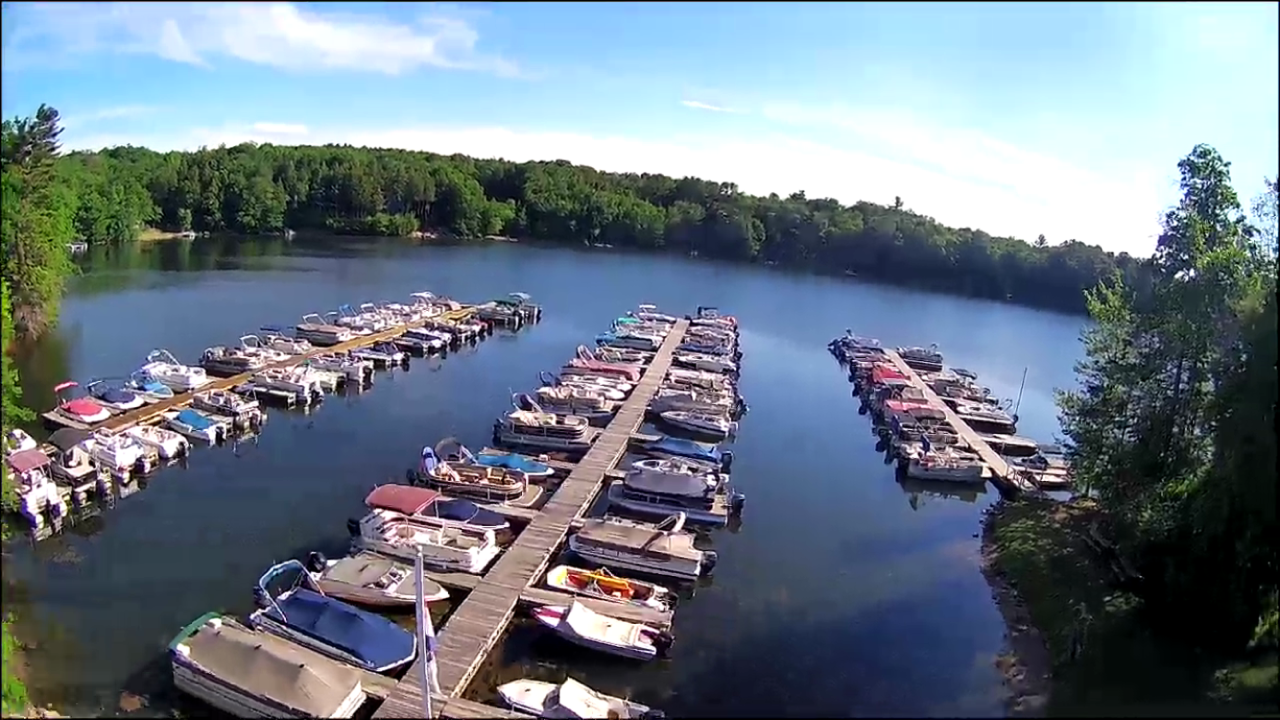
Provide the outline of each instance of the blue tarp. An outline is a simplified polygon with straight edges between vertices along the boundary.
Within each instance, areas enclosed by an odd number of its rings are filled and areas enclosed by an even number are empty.
[[[366,669],[372,671],[401,664],[414,656],[415,642],[413,634],[386,618],[303,588],[298,588],[283,598],[276,598],[277,605],[285,612],[282,618],[274,605],[264,613],[269,617],[293,629],[323,641],[359,659]]]

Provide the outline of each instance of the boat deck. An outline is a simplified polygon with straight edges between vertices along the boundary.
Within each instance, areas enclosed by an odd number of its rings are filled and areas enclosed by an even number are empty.
[[[522,598],[529,602],[540,602],[541,594],[528,595],[530,586],[541,578],[555,552],[561,547],[571,526],[588,510],[603,486],[606,474],[625,455],[632,434],[642,424],[647,406],[669,369],[674,351],[687,331],[688,320],[678,321],[635,388],[612,420],[542,508],[483,578],[479,579],[462,604],[453,613],[440,632],[436,660],[438,680],[442,694],[452,699],[461,694],[504,632]],[[373,716],[377,718],[421,718],[423,701],[417,668],[412,668]],[[468,717],[496,717],[499,710],[483,706],[468,708]],[[453,711],[435,710],[443,716]]]
[[[43,418],[55,425],[89,431],[97,429],[115,433],[136,425],[154,422],[165,412],[184,408],[190,404],[193,393],[185,392],[168,399],[117,415],[97,425],[90,426],[74,421],[56,408],[43,414]],[[318,348],[308,353],[293,356],[265,368],[285,368],[299,365],[318,355],[356,350],[396,337],[409,328],[423,325],[426,321],[418,321],[361,337],[329,347]],[[263,369],[226,378],[215,379],[198,391],[219,390],[232,390],[237,387],[251,382],[253,376]],[[474,307],[466,307],[459,310],[446,312],[442,317],[448,320],[467,320],[475,314]]]
[[[1002,488],[1019,491],[1031,491],[1035,489],[1019,476],[1005,459],[990,446],[977,431],[973,429],[954,412],[920,376],[918,372],[909,366],[895,350],[885,348],[882,354],[916,387],[921,390],[927,400],[932,404],[941,409],[946,419],[960,436],[990,469],[992,481]]]

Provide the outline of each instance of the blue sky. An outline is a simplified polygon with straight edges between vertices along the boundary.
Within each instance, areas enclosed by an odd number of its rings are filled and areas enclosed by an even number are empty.
[[[345,142],[524,160],[562,158],[614,171],[647,171],[735,182],[744,190],[890,202],[899,195],[907,206],[947,223],[1056,242],[1071,238],[1144,255],[1151,251],[1161,212],[1176,198],[1176,162],[1198,142],[1212,143],[1233,163],[1237,187],[1247,200],[1261,190],[1263,176],[1277,174],[1277,5],[1273,3],[989,3],[513,3],[102,3],[7,3],[3,25],[3,113],[23,116],[45,101],[64,113],[66,146],[85,149],[125,143],[167,149],[252,141],[288,144]]]

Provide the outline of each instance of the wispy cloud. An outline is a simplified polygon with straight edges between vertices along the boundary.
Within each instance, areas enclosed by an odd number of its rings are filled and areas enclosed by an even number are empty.
[[[708,111],[721,113],[740,114],[744,113],[745,111],[729,107],[725,107],[695,100],[686,99],[681,101],[682,105],[689,108]]]
[[[134,118],[151,114],[158,111],[157,107],[146,105],[120,105],[122,106],[109,107],[82,113],[72,113],[63,117],[61,123],[64,128],[70,128],[81,127],[99,122],[119,119]]]
[[[479,36],[472,24],[461,16],[438,14],[424,16],[409,24],[374,14],[305,9],[287,2],[134,3],[130,2],[78,3],[32,3],[8,21],[14,24],[5,59],[21,60],[24,55],[48,51],[73,54],[122,53],[150,54],[170,61],[209,68],[221,57],[287,70],[351,70],[396,75],[423,67],[486,71],[510,77],[520,71],[512,62],[477,50]]]

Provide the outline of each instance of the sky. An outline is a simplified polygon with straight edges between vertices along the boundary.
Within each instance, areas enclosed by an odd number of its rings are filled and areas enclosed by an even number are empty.
[[[168,3],[5,3],[0,42],[3,116],[26,116],[44,102],[63,113],[65,147],[81,150],[128,144],[167,150],[252,142],[284,144],[344,143],[524,160],[563,159],[611,171],[653,172],[736,183],[743,191],[892,203],[899,196],[907,207],[945,223],[1029,239],[1043,233],[1053,245],[1071,238],[1140,256],[1152,252],[1162,213],[1178,198],[1176,163],[1198,143],[1212,143],[1232,164],[1236,186],[1245,201],[1261,191],[1264,176],[1276,176],[1278,147],[1277,3],[598,3]]]

